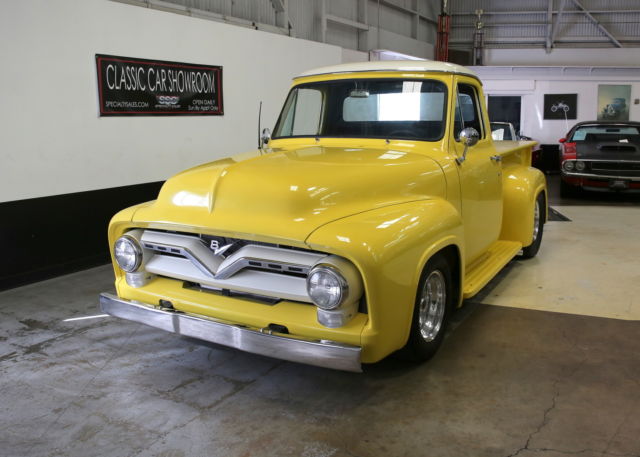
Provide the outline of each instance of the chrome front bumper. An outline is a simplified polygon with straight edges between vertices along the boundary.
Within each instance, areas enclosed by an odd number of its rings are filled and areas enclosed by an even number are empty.
[[[326,340],[318,341],[280,334],[265,333],[259,329],[252,329],[244,326],[225,323],[211,319],[157,308],[150,305],[132,302],[107,293],[101,293],[100,298],[100,308],[104,313],[127,320],[141,323],[170,332],[227,346],[256,354],[312,365],[340,370],[357,372],[361,372],[361,348],[359,347]]]
[[[599,174],[579,172],[567,172],[563,170],[562,173],[563,176],[574,178],[591,179],[614,180],[620,180],[636,182],[640,181],[640,176],[621,176],[613,174]]]

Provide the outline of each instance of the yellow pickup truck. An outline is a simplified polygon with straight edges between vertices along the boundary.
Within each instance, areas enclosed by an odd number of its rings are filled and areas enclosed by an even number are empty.
[[[296,77],[273,132],[263,131],[263,144],[258,150],[208,163],[182,172],[165,182],[156,200],[125,209],[114,216],[108,228],[118,295],[100,294],[100,308],[106,313],[172,332],[271,357],[349,371],[360,371],[363,363],[374,363],[399,350],[414,361],[428,360],[441,345],[450,315],[464,300],[474,295],[515,256],[533,257],[539,249],[547,213],[545,175],[530,166],[533,142],[493,141],[480,80],[472,71],[458,65],[429,61],[383,61],[333,66],[309,71]]]

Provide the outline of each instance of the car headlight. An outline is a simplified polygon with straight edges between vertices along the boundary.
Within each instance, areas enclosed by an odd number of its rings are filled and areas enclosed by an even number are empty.
[[[119,267],[126,272],[130,273],[135,271],[141,266],[143,255],[142,249],[137,241],[134,237],[125,234],[116,240],[114,247],[114,256]]]
[[[573,170],[575,165],[574,161],[565,161],[563,165],[564,169],[568,171],[572,171]]]
[[[585,163],[581,161],[577,161],[575,164],[575,167],[577,171],[583,171],[586,167]]]
[[[332,310],[340,306],[348,296],[349,288],[347,281],[337,269],[328,265],[318,265],[311,270],[307,277],[307,289],[309,296],[315,305],[324,310]]]

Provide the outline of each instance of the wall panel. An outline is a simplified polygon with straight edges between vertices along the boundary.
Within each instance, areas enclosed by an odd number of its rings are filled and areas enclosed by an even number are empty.
[[[108,221],[119,209],[155,198],[163,180],[186,168],[257,147],[257,104],[263,100],[263,126],[273,126],[294,75],[313,67],[341,63],[343,50],[338,47],[161,11],[100,0],[60,1],[26,0],[18,2],[0,2],[0,54],[3,58],[0,85],[4,89],[0,113],[2,160],[0,166],[0,238],[6,248],[0,261],[0,290],[106,262],[109,257],[106,235]],[[223,66],[224,116],[176,117],[98,117],[95,53]],[[233,15],[263,14],[236,0]]]
[[[294,75],[309,68],[342,62],[341,48],[210,21],[100,0],[71,1],[24,0],[0,3],[0,53],[4,56],[0,82],[2,88],[15,88],[4,93],[0,111],[0,124],[4,127],[0,142],[3,153],[3,165],[0,169],[0,202],[163,180],[183,168],[256,147],[257,112],[259,100],[263,101],[264,126],[272,126]],[[98,117],[95,53],[216,65],[223,65],[224,116],[188,117]]]

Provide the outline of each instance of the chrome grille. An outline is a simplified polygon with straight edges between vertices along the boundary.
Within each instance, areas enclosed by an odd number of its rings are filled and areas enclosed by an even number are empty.
[[[306,276],[311,268],[329,256],[329,254],[300,249],[284,248],[274,244],[214,237],[203,238],[201,235],[152,230],[145,230],[139,239],[145,250],[144,268],[147,272],[160,276],[194,283],[203,288],[217,290],[226,290],[247,295],[271,297],[296,301],[311,302],[306,289]]]
[[[620,161],[591,161],[590,164],[591,171],[597,174],[604,174],[609,175],[614,174],[623,177],[640,177],[640,162]]]

